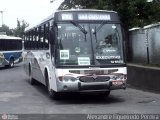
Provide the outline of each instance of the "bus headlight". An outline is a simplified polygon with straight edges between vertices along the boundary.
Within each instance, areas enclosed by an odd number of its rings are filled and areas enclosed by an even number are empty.
[[[70,76],[60,76],[58,77],[61,82],[76,82],[78,79],[74,77]]]
[[[1,65],[4,59],[4,57],[2,53],[0,53],[0,63]]]

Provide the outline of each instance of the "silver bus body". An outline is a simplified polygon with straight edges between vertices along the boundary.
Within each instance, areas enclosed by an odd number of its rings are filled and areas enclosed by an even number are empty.
[[[65,92],[92,92],[101,91],[103,92],[118,89],[126,89],[127,71],[125,61],[123,37],[120,26],[120,21],[118,17],[116,12],[111,11],[87,10],[65,10],[63,11],[58,11],[48,18],[46,19],[36,26],[28,29],[25,32],[24,43],[26,47],[24,57],[24,67],[26,72],[30,77],[31,83],[34,80],[36,80],[47,86],[48,88],[56,93]],[[110,44],[115,44],[119,47],[114,48],[108,43],[109,49],[103,45],[105,44],[99,41],[101,32],[105,32],[105,30],[112,34],[112,38],[116,42]],[[42,40],[41,35],[37,35],[42,28],[46,30],[48,36],[47,30],[54,32],[53,36],[48,38],[44,36]],[[106,34],[109,36],[104,39],[109,39],[110,34]],[[36,30],[36,33],[29,37],[32,32],[33,34]],[[41,49],[41,43],[44,44]],[[73,43],[78,41],[79,38],[79,43]],[[74,40],[71,43],[70,39]],[[54,24],[56,27],[54,30]],[[70,35],[69,32],[73,32]],[[56,36],[55,38],[51,38],[54,36]],[[70,41],[69,43],[66,42]],[[32,38],[32,40],[29,39]]]

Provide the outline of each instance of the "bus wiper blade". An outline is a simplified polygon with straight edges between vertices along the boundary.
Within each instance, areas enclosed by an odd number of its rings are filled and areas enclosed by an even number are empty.
[[[77,23],[73,21],[71,21],[72,24],[77,27],[78,27],[86,36],[87,32],[82,26]]]
[[[95,34],[102,28],[105,23],[104,21],[97,27],[99,28],[95,29],[96,30],[92,33]]]

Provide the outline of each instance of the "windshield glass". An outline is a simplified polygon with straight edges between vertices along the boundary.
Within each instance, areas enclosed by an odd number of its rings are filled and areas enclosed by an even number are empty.
[[[122,40],[122,36],[120,31],[120,25],[110,24],[97,24],[77,23],[73,22],[75,23],[69,22],[71,23],[61,23],[57,24],[58,31],[57,33],[57,37],[58,41],[56,47],[56,64],[59,65],[99,65],[108,64],[119,63],[123,63],[121,42]]]
[[[101,23],[103,24],[97,24],[91,25],[92,32],[94,36],[95,40],[96,41],[94,45],[95,45],[95,53],[94,51],[95,64],[118,63],[123,63],[122,48],[122,36],[121,29],[119,24],[107,24]]]
[[[65,65],[78,65],[83,64],[88,65],[92,64],[93,60],[92,61],[91,43],[90,36],[88,33],[84,33],[78,26],[81,26],[82,29],[86,31],[89,31],[89,28],[87,24],[79,24],[77,27],[75,24],[69,23],[67,24],[59,24],[57,25],[58,29],[58,37],[57,52],[56,56],[59,57],[56,59],[56,63],[58,64]]]

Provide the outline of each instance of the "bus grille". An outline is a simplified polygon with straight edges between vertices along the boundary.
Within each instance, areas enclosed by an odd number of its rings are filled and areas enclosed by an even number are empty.
[[[83,76],[78,79],[82,82],[87,82],[85,83],[92,82],[105,82],[110,80],[110,77],[108,76],[95,76],[97,77],[89,76]]]

